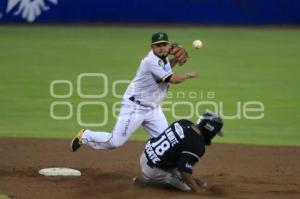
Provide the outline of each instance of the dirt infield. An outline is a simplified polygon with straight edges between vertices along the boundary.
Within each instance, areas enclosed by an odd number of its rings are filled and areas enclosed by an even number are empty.
[[[139,165],[138,160],[143,148],[144,142],[130,142],[120,149],[108,151],[100,151],[84,148],[75,153],[69,152],[69,140],[49,139],[30,139],[0,138],[0,194],[7,194],[10,198],[35,199],[94,198],[153,198],[157,199],[162,198],[216,198],[221,199],[225,198],[244,199],[258,198],[287,199],[300,198],[300,147],[286,147],[216,144],[207,148],[207,152],[197,165],[195,171],[195,176],[202,177],[207,180],[209,185],[203,192],[202,196],[157,188],[145,188],[135,187],[132,183],[132,178],[139,173]],[[78,169],[82,172],[83,176],[79,177],[45,177],[38,174],[38,170],[47,167],[68,167]]]

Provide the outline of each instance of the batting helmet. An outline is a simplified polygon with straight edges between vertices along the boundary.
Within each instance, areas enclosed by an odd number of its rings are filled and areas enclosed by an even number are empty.
[[[205,141],[206,144],[209,145],[211,144],[211,139],[216,135],[223,136],[223,134],[221,130],[223,126],[223,121],[221,117],[216,113],[210,112],[206,112],[202,115],[201,115],[197,121],[197,124],[201,130],[202,135],[203,134]]]

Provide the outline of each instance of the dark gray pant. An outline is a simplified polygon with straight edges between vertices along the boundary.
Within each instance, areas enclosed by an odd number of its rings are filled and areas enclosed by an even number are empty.
[[[147,159],[145,154],[143,152],[140,158],[140,163],[142,172],[142,176],[145,181],[145,182],[155,184],[168,184],[182,191],[190,191],[191,189],[187,184],[182,181],[181,176],[177,169],[173,169],[166,171],[156,167],[151,168],[147,163]]]

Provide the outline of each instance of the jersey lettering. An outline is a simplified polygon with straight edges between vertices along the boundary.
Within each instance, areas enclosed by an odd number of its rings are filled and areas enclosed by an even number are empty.
[[[151,145],[149,141],[146,145],[145,150],[147,154],[150,159],[154,164],[158,162],[159,160],[160,162],[160,159],[157,155],[153,150],[152,146]]]
[[[177,141],[175,134],[174,136],[174,133],[170,127],[169,129],[167,129],[165,133],[166,133],[167,137],[171,144],[173,146],[178,143],[178,139]]]

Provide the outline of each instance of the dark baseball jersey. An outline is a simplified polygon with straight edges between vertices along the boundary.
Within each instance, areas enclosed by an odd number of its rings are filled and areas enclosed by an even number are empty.
[[[203,137],[193,130],[192,125],[194,124],[190,121],[186,120],[179,120],[170,125],[159,137],[149,139],[145,147],[145,153],[148,160],[148,165],[152,167],[154,166],[165,170],[177,168],[181,172],[192,173],[194,164],[204,155],[205,151],[205,146],[204,142]]]

